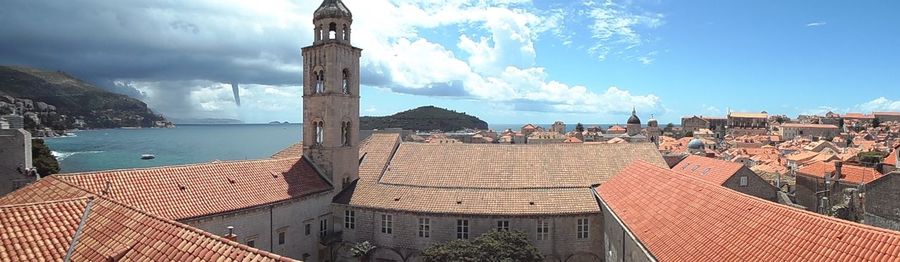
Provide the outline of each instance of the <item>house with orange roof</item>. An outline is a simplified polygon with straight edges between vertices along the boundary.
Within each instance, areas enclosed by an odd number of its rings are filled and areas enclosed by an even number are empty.
[[[776,201],[776,194],[777,188],[759,176],[747,167],[739,163],[721,160],[700,156],[690,155],[671,169],[679,174],[691,176],[743,193],[771,201]]]
[[[785,123],[780,126],[779,131],[780,135],[785,139],[792,139],[799,136],[804,137],[832,138],[840,134],[840,131],[838,127],[834,125],[820,124],[811,124],[789,123]]]
[[[680,175],[675,171],[637,162],[624,169],[615,177],[596,188],[595,196],[603,215],[604,246],[596,248],[607,250],[603,261],[900,261],[900,233],[825,216],[764,200],[734,191],[692,176]]]
[[[817,162],[805,166],[799,169],[796,173],[796,188],[795,197],[797,204],[805,206],[807,210],[824,214],[830,212],[831,207],[842,201],[846,197],[844,190],[851,188],[856,189],[877,179],[882,176],[876,169],[850,165],[845,165],[840,161],[835,161],[831,163]]]
[[[900,168],[900,161],[898,161],[898,154],[900,154],[900,149],[894,149],[893,151],[886,156],[882,162],[882,167],[881,172],[885,174],[894,171],[896,171],[899,166]]]
[[[609,127],[606,132],[608,134],[625,134],[627,131],[627,129],[618,125],[614,125],[614,126]]]
[[[867,184],[866,183],[865,199],[863,207],[864,211],[863,218],[863,223],[874,226],[884,228],[900,231],[900,201],[896,201],[900,198],[900,172],[893,172],[885,175]]]

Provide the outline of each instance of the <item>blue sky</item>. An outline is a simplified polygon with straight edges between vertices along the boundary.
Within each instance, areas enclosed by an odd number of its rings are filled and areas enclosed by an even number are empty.
[[[600,123],[623,123],[634,106],[644,120],[652,114],[662,122],[678,122],[683,115],[724,115],[726,111],[764,111],[790,115],[833,112],[900,111],[900,18],[895,15],[900,6],[896,1],[685,1],[638,0],[622,1],[476,0],[344,0],[354,13],[353,44],[362,48],[362,115],[386,115],[423,105],[435,105],[472,114],[494,124],[567,122]],[[299,48],[312,43],[311,15],[320,0],[272,0],[253,2],[234,0],[202,0],[185,2],[80,0],[68,2],[38,0],[11,2],[11,7],[0,11],[0,37],[11,40],[1,44],[0,62],[66,71],[104,87],[141,98],[155,110],[173,118],[237,118],[248,122],[301,121]],[[230,83],[240,84],[242,106],[234,105]]]

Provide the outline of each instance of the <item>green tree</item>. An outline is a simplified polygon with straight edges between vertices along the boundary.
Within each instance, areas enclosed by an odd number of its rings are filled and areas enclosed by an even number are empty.
[[[579,133],[584,132],[584,125],[583,127],[582,123],[577,123],[575,129],[575,131]]]
[[[674,124],[670,122],[664,127],[663,131],[666,132],[670,133],[674,131]]]
[[[843,131],[844,129],[844,127],[845,123],[843,118],[840,118],[838,121],[838,126],[840,131]]]
[[[881,123],[880,119],[876,118],[875,117],[872,121],[872,126],[875,127],[879,127]]]
[[[424,250],[422,254],[423,260],[427,262],[455,262],[460,261],[464,262],[473,261],[508,262],[518,261],[531,262],[538,262],[544,260],[544,256],[532,244],[524,233],[519,231],[497,231],[495,230],[482,235],[472,241],[458,240],[433,245]]]
[[[36,169],[41,176],[47,176],[53,174],[59,173],[60,169],[59,164],[56,158],[52,155],[51,151],[47,145],[45,145],[44,140],[40,139],[33,139],[32,142],[32,154],[33,164]]]

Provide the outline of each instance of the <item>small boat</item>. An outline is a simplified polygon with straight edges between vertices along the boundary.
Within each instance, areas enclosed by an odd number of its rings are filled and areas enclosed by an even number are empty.
[[[143,154],[140,159],[145,160],[150,160],[155,158],[155,155],[151,154]]]

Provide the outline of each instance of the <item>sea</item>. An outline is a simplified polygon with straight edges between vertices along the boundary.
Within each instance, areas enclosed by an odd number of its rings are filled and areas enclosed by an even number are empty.
[[[76,131],[71,136],[52,138],[45,138],[45,142],[49,147],[60,163],[61,172],[66,173],[189,164],[215,161],[261,159],[269,157],[273,154],[293,144],[300,142],[302,135],[301,124],[241,124],[237,125],[179,125],[175,128],[107,129]],[[508,129],[519,130],[524,124],[490,124],[490,128],[498,132]],[[143,154],[152,154],[156,158],[148,160],[140,159]],[[575,124],[568,124],[566,129],[573,130]],[[540,124],[548,129],[551,124]],[[594,126],[585,123],[585,127]]]

